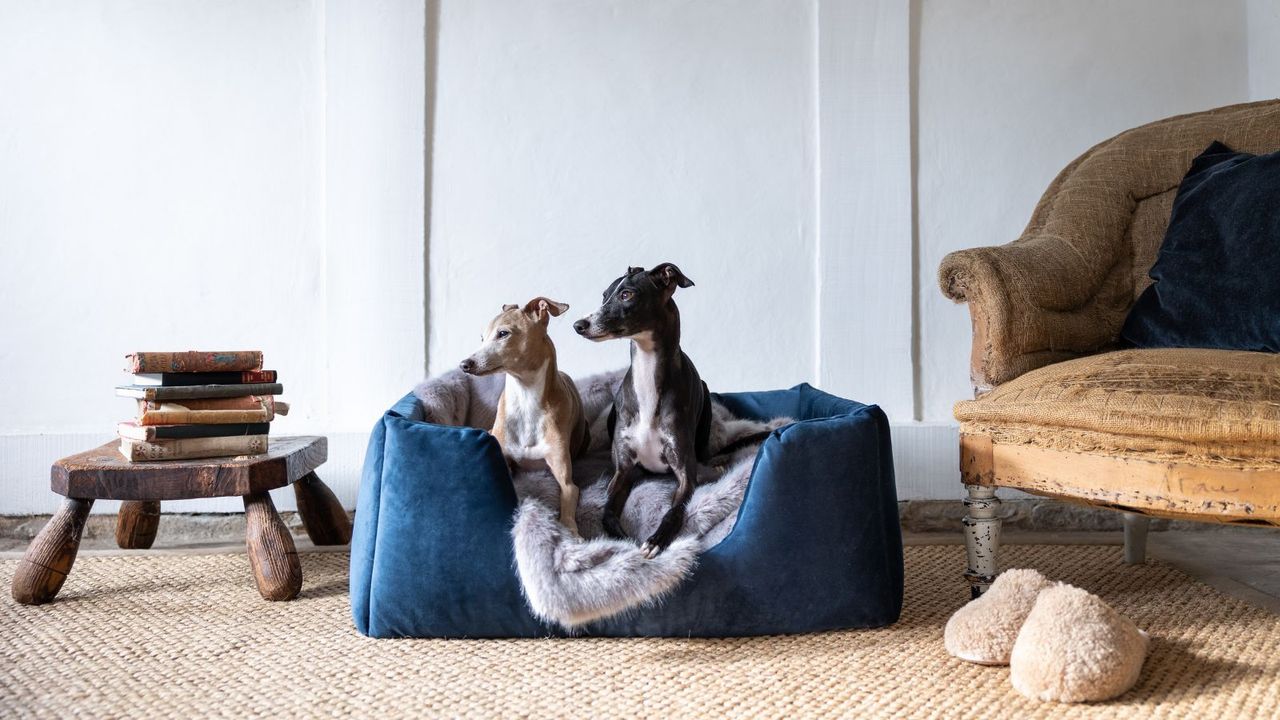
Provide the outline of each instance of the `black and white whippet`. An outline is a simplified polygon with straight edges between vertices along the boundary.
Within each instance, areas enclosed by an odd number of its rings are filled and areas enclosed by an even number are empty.
[[[676,289],[694,286],[673,263],[664,263],[649,271],[634,266],[605,289],[602,307],[572,325],[579,335],[595,341],[620,338],[631,339],[631,366],[615,396],[609,422],[615,471],[611,480],[603,520],[604,531],[614,537],[624,537],[619,518],[633,486],[635,464],[653,473],[673,472],[678,484],[669,510],[642,548],[648,557],[655,557],[673,541],[684,523],[686,506],[697,482],[698,462],[708,462],[712,414],[709,391],[690,359],[680,350],[680,316],[672,297]]]

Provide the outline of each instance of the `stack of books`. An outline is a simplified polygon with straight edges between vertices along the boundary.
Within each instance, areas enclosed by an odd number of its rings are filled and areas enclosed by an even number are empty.
[[[277,414],[287,414],[287,405],[274,399],[284,391],[274,370],[262,370],[263,353],[259,351],[237,351],[217,352],[188,351],[184,352],[137,352],[127,356],[126,372],[133,373],[132,383],[116,387],[116,395],[136,399],[137,419],[119,423],[120,451],[129,461],[148,461],[207,458],[260,454],[267,451],[269,424]]]

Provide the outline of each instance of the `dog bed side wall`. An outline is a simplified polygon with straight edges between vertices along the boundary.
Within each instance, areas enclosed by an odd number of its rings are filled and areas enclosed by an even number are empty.
[[[763,450],[734,532],[704,556],[704,566],[725,572],[725,581],[735,583],[749,602],[722,610],[738,634],[812,632],[826,629],[885,626],[897,621],[902,605],[902,553],[892,466],[883,454],[889,438],[883,412],[878,407],[866,406],[847,415],[799,422],[782,430]]]
[[[366,460],[352,560],[352,610],[359,631],[375,637],[536,637],[550,634],[527,610],[515,572],[509,536],[517,501],[497,440],[483,430],[415,422],[396,411],[407,409],[397,405],[376,428]]]
[[[736,415],[766,418],[789,414],[801,421],[777,430],[763,443],[734,529],[726,539],[703,554],[693,575],[655,610],[604,621],[586,634],[714,637],[808,632],[839,628],[878,627],[895,623],[902,608],[903,562],[888,421],[881,409],[844,400],[803,385],[784,391],[733,394],[721,398]]]
[[[374,426],[366,449],[359,492],[352,536],[349,575],[349,593],[353,620],[359,632],[369,635],[369,616],[372,588],[372,574],[381,480],[385,443],[385,414]]]

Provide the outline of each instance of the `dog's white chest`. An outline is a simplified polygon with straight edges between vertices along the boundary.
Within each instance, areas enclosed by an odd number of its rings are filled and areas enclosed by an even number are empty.
[[[503,451],[510,460],[522,467],[539,466],[545,461],[547,450],[543,429],[544,415],[542,407],[542,399],[545,393],[545,374],[538,373],[539,381],[527,386],[508,374],[504,388],[504,440]]]
[[[658,393],[656,383],[656,354],[637,349],[632,362],[632,387],[637,399],[637,413],[635,421],[629,433],[636,456],[636,462],[650,472],[660,473],[669,471],[669,467],[664,458],[665,439],[658,429]]]

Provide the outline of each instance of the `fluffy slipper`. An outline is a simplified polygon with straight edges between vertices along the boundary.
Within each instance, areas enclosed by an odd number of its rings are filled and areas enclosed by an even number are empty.
[[[999,575],[985,594],[959,609],[947,622],[944,633],[945,647],[950,654],[963,660],[984,665],[1008,665],[1018,632],[1035,604],[1038,594],[1053,584],[1039,572],[1029,569],[1010,569]]]
[[[1040,593],[1014,644],[1011,660],[1011,681],[1016,690],[1028,698],[1064,702],[1100,701],[1116,697],[1131,688],[1137,681],[1147,652],[1148,638],[1134,623],[1096,596],[1070,585],[1059,584]]]

